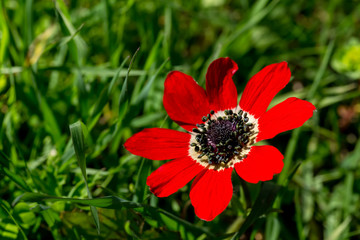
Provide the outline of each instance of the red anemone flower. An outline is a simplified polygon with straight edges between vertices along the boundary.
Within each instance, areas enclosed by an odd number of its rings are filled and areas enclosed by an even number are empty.
[[[183,132],[167,129],[155,128],[145,129],[128,139],[124,145],[131,153],[153,160],[164,160],[173,159],[160,167],[147,178],[147,183],[152,193],[159,197],[166,197],[183,187],[195,177],[190,190],[190,198],[196,214],[200,219],[211,221],[225,209],[232,198],[233,190],[231,179],[233,167],[241,178],[250,183],[271,180],[274,174],[280,173],[283,167],[283,156],[275,147],[267,145],[259,146],[252,146],[257,142],[274,137],[279,133],[299,127],[312,116],[315,108],[311,103],[294,97],[289,98],[267,111],[268,106],[273,98],[289,81],[291,74],[286,62],[276,63],[264,68],[250,79],[242,95],[239,106],[237,102],[238,93],[232,79],[233,74],[238,70],[237,64],[229,58],[221,58],[211,62],[206,75],[206,91],[190,76],[178,71],[173,71],[169,73],[165,81],[163,104],[170,118],[188,132]]]

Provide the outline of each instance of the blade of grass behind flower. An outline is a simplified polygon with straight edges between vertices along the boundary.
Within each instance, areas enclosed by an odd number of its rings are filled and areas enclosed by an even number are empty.
[[[110,152],[113,153],[117,150],[121,140],[121,135],[119,134],[122,129],[121,128],[122,123],[123,119],[127,112],[130,98],[128,94],[127,95],[128,87],[128,80],[130,72],[132,68],[133,62],[136,56],[140,49],[140,47],[139,47],[134,54],[130,62],[126,76],[122,86],[119,98],[119,116],[117,122],[115,123],[116,125],[115,130],[112,136],[112,143]]]
[[[163,48],[163,53],[165,58],[169,58],[170,56],[171,38],[172,20],[172,10],[170,6],[168,6],[165,8],[164,19],[165,17],[164,24],[164,29]]]
[[[331,40],[328,45],[324,56],[322,60],[321,64],[318,70],[313,83],[311,86],[310,90],[309,90],[307,98],[311,101],[315,95],[316,91],[317,91],[320,84],[320,82],[326,70],[330,60],[330,57],[334,48],[335,42],[334,40]]]
[[[163,117],[163,113],[159,112],[151,114],[145,114],[141,116],[137,117],[142,110],[146,100],[149,93],[157,77],[165,66],[169,59],[166,59],[156,70],[156,72],[150,77],[148,81],[142,89],[142,91],[135,98],[133,95],[133,99],[131,105],[130,103],[130,108],[127,112],[124,118],[123,126],[130,126],[134,127],[138,126],[152,124],[154,121],[159,119]]]
[[[152,162],[144,158],[142,158],[142,159],[139,171],[138,172],[137,180],[135,186],[135,194],[133,197],[133,201],[136,202],[143,202],[145,194],[147,190],[146,180],[150,173],[152,164],[150,163]]]
[[[160,52],[160,49],[161,43],[164,37],[164,33],[160,32],[157,37],[155,44],[153,45],[151,50],[150,53],[147,58],[143,69],[146,73],[146,74],[141,75],[137,80],[132,93],[131,102],[132,104],[138,98],[139,94],[139,93],[144,86],[144,82],[146,79],[147,74],[151,71],[153,66],[155,66],[157,62],[157,58]]]
[[[281,188],[280,187],[280,186],[275,184],[271,182],[264,182],[262,186],[259,194],[255,202],[249,215],[245,220],[239,231],[232,236],[232,240],[236,240],[240,238],[242,234],[244,234],[247,229],[262,215],[266,213],[271,208],[276,197]]]
[[[153,75],[149,76],[149,79],[143,87],[142,84],[143,79],[145,79],[144,75],[138,78],[138,80],[136,83],[135,88],[132,93],[132,97],[131,102],[125,116],[123,117],[124,121],[122,123],[123,127],[139,125],[150,124],[154,123],[154,120],[162,119],[163,113],[159,112],[151,114],[143,114],[140,116],[138,116],[140,112],[144,109],[144,105],[146,104],[147,97],[153,86],[158,76],[161,72],[165,66],[169,59],[167,59],[158,67]],[[141,92],[137,94],[136,88],[140,89],[140,85],[141,86]],[[151,67],[155,67],[155,63],[151,66]],[[151,49],[155,52],[155,48]],[[154,58],[156,55],[154,52]]]
[[[87,183],[86,167],[85,146],[85,141],[82,126],[83,124],[79,121],[75,123],[70,125],[70,130],[75,152],[82,174],[88,194],[88,195],[91,200],[92,196]],[[90,206],[91,211],[95,222],[98,233],[99,235],[100,233],[100,224],[97,210],[94,206]]]
[[[136,56],[140,49],[140,46],[135,52],[130,62],[128,69],[127,74],[122,87],[119,99],[119,107],[121,108],[123,104],[127,103],[129,99],[129,97],[127,93],[128,89],[128,80],[129,74],[132,68],[133,62]],[[121,113],[121,110],[120,111]]]
[[[151,87],[153,84],[158,75],[162,70],[166,64],[169,60],[169,58],[165,60],[156,71],[152,77],[149,80],[143,88],[142,90],[137,97],[135,103],[133,104],[137,105],[141,102],[145,100],[148,95],[149,91],[150,91]]]
[[[109,100],[111,96],[114,91],[114,87],[116,86],[116,82],[120,79],[120,72],[124,66],[129,57],[126,57],[122,63],[120,65],[116,73],[113,77],[110,83],[107,88],[105,87],[102,91],[99,98],[97,100],[94,104],[88,122],[88,128],[90,132],[93,127],[94,127],[97,121],[101,115],[103,109]]]

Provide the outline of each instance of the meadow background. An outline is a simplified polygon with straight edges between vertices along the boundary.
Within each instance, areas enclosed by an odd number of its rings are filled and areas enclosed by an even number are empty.
[[[360,239],[360,138],[360,87],[360,2],[335,0],[306,1],[230,0],[173,1],[99,0],[79,1],[63,0],[0,0],[0,239],[243,239],[329,239]],[[144,128],[159,127],[181,130],[168,118],[162,103],[163,85],[167,73],[172,70],[179,70],[192,76],[204,87],[206,69],[212,60],[229,55],[240,67],[233,78],[240,94],[250,77],[266,65],[287,60],[292,73],[291,82],[273,99],[272,106],[292,95],[312,102],[318,108],[314,116],[299,129],[281,134],[266,142],[277,147],[284,155],[285,169],[269,183],[248,184],[233,173],[234,195],[227,209],[212,222],[204,222],[195,216],[189,197],[190,184],[167,198],[157,198],[150,193],[146,184],[146,177],[162,163],[145,159],[132,155],[123,148],[125,139]]]

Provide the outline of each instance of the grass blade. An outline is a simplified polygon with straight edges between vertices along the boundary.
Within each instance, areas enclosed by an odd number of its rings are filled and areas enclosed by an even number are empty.
[[[119,105],[120,109],[123,104],[122,104],[124,101],[125,100],[128,100],[128,97],[126,96],[128,81],[129,74],[131,70],[133,63],[134,60],[136,56],[140,49],[140,47],[139,47],[134,54],[130,62],[130,64],[128,68],[127,74],[122,87],[119,99]],[[125,101],[126,102],[128,101]]]
[[[75,123],[70,125],[70,130],[75,152],[82,174],[85,183],[89,198],[90,198],[91,200],[92,196],[87,183],[86,168],[85,146],[85,141],[82,126],[84,125],[79,121]],[[100,233],[100,224],[97,210],[94,206],[90,206],[91,210],[97,229],[99,235]]]
[[[10,212],[10,211],[3,200],[1,198],[0,201],[0,206],[9,216],[18,228],[20,231],[23,238],[23,239],[27,240],[28,239],[25,234],[21,227],[17,222],[16,220]]]
[[[2,37],[1,35],[0,42],[0,67],[2,67],[4,62],[5,57],[8,49],[9,37],[9,33],[5,18],[5,14],[3,13],[5,10],[2,5],[4,1],[0,1],[0,13],[1,11],[0,18],[0,26]]]
[[[27,184],[20,176],[16,174],[11,172],[7,167],[7,163],[10,163],[10,161],[8,157],[2,152],[4,151],[0,151],[0,173],[1,173],[5,175],[14,182],[21,188],[26,191],[31,191],[31,189]]]
[[[90,130],[93,128],[100,116],[103,109],[109,100],[114,90],[115,84],[120,78],[120,73],[125,64],[129,57],[126,57],[122,63],[121,64],[116,73],[113,77],[108,87],[103,89],[100,96],[93,106],[93,109],[90,116],[88,121],[89,129]]]
[[[37,193],[26,192],[14,201],[13,204],[14,205],[21,201],[30,202],[35,202],[48,201],[53,202],[62,201],[92,206],[95,207],[114,209],[119,209],[123,207],[128,208],[134,208],[141,207],[140,204],[123,199],[116,196],[107,196],[99,198],[92,198],[84,199],[74,198],[60,197]]]
[[[135,194],[133,198],[133,201],[137,202],[141,202],[144,200],[144,196],[146,192],[147,188],[146,181],[151,169],[151,161],[148,160],[144,158],[142,158],[142,160],[139,171],[138,172],[137,180],[135,186]]]
[[[271,182],[264,182],[261,189],[259,194],[252,208],[252,210],[248,216],[238,232],[233,235],[232,240],[234,240],[239,239],[241,235],[245,233],[245,232],[259,217],[267,212],[271,207],[277,195],[277,194],[280,190],[280,186],[275,184]]]
[[[56,4],[56,8],[57,12],[60,16],[62,21],[59,21],[60,24],[62,28],[64,35],[69,35],[70,39],[71,39],[68,43],[70,55],[74,58],[73,59],[77,64],[77,66],[81,66],[83,65],[83,61],[87,51],[87,47],[85,42],[80,36],[76,29],[73,25],[70,20],[70,17],[66,6],[64,2],[62,1],[57,0],[55,4]]]
[[[321,80],[329,63],[331,54],[334,48],[334,45],[335,41],[333,40],[328,44],[327,49],[323,58],[319,69],[316,75],[313,83],[308,93],[308,99],[310,99],[310,100],[314,97],[317,90],[319,86]]]
[[[128,80],[129,75],[132,68],[133,62],[137,54],[140,49],[140,47],[139,47],[134,54],[130,62],[126,76],[124,82],[122,86],[120,95],[119,100],[119,117],[116,123],[115,130],[112,136],[113,140],[113,143],[111,147],[111,152],[114,153],[117,149],[120,143],[120,137],[121,137],[119,133],[121,130],[121,126],[123,118],[126,114],[128,107],[130,98],[126,95],[127,90]]]
[[[153,76],[150,79],[143,88],[142,90],[137,97],[136,101],[135,101],[134,105],[138,105],[141,102],[145,100],[150,90],[150,89],[154,82],[156,78],[161,71],[167,63],[169,60],[169,58],[165,60],[157,70]]]

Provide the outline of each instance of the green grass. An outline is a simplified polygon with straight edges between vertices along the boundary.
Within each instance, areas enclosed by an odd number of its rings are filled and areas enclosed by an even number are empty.
[[[355,23],[359,19],[360,5],[355,1],[250,1],[246,0],[158,1],[113,0],[93,1],[66,1],[0,0],[0,239],[237,239],[241,236],[252,239],[261,236],[266,239],[357,239],[360,235],[360,162],[360,93],[359,89],[360,59],[358,54],[360,25]],[[280,149],[284,156],[284,170],[269,183],[249,184],[233,173],[234,195],[227,209],[212,222],[204,222],[196,217],[189,198],[190,184],[167,198],[157,198],[150,193],[146,181],[147,176],[163,163],[131,155],[123,146],[125,140],[143,128],[160,127],[181,130],[167,115],[162,103],[163,85],[167,73],[172,70],[180,70],[192,76],[204,87],[207,66],[216,58],[230,56],[240,67],[233,80],[240,94],[250,77],[266,65],[286,60],[292,72],[292,80],[273,100],[271,107],[292,95],[312,102],[318,108],[313,117],[299,129],[284,133],[266,142]]]

